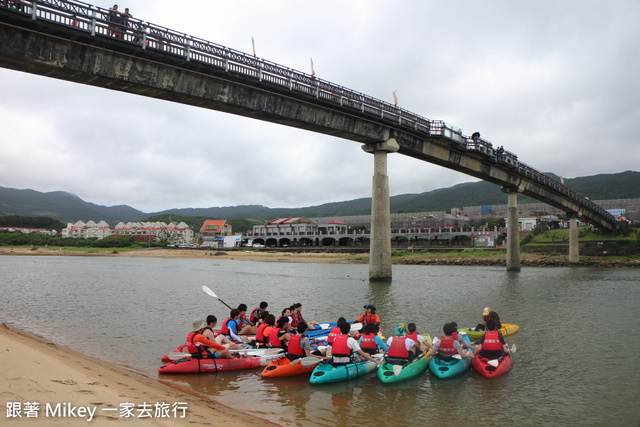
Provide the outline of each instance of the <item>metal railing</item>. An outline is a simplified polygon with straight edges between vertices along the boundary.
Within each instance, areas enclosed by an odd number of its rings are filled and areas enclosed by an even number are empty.
[[[0,8],[13,4],[15,12],[31,16],[33,20],[43,20],[89,33],[93,36],[115,37],[124,43],[137,45],[142,49],[152,49],[192,61],[206,64],[228,73],[235,73],[336,104],[345,109],[351,109],[402,128],[430,137],[441,137],[448,140],[460,150],[479,153],[491,160],[511,166],[514,172],[546,186],[596,212],[604,218],[615,221],[611,214],[582,195],[525,164],[518,161],[516,154],[506,151],[497,155],[491,142],[480,138],[474,139],[462,134],[460,130],[439,120],[431,120],[389,103],[261,58],[132,17],[124,19],[122,14],[114,15],[110,10],[73,0],[0,0]],[[21,5],[20,10],[15,5]]]

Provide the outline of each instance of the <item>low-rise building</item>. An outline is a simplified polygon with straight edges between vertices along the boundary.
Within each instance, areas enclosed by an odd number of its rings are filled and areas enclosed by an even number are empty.
[[[97,223],[91,220],[86,223],[80,220],[74,223],[68,223],[66,228],[61,231],[61,236],[68,238],[94,238],[101,239],[112,235],[112,231],[109,226],[109,224],[102,220]]]
[[[232,235],[232,226],[225,221],[227,220],[206,220],[200,230],[201,246],[208,247],[223,247],[224,237]]]

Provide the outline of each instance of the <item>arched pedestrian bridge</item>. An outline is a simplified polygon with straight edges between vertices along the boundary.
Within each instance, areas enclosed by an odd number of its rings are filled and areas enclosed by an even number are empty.
[[[217,110],[340,137],[364,144],[363,149],[374,154],[374,163],[370,278],[391,278],[388,184],[386,173],[386,154],[395,152],[445,167],[500,185],[509,195],[508,229],[517,230],[516,194],[520,192],[564,211],[572,218],[573,230],[578,217],[603,229],[612,230],[617,227],[614,217],[585,197],[518,160],[514,153],[495,149],[490,142],[479,137],[469,138],[458,129],[438,120],[431,120],[383,101],[298,71],[195,37],[136,19],[112,19],[108,10],[77,1],[51,0],[0,2],[0,67]],[[519,269],[519,252],[516,232],[508,240],[507,269]],[[570,256],[577,262],[577,230],[571,244]]]

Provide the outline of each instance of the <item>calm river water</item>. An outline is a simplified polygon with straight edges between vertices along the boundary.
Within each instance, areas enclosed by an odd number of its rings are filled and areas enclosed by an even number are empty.
[[[354,320],[367,302],[376,305],[386,333],[400,322],[415,321],[421,333],[439,334],[444,323],[456,320],[461,328],[477,324],[485,305],[497,310],[504,322],[518,324],[521,330],[507,340],[518,345],[511,372],[491,381],[472,371],[454,380],[438,380],[427,374],[399,385],[384,386],[374,373],[352,382],[312,387],[305,376],[263,381],[258,370],[163,378],[212,397],[222,403],[285,425],[363,425],[384,422],[405,425],[429,422],[438,425],[463,425],[471,419],[474,425],[640,425],[640,327],[640,271],[628,269],[559,268],[525,268],[519,273],[508,273],[500,267],[394,266],[392,284],[369,283],[367,265],[268,263],[228,260],[148,259],[77,257],[0,257],[1,279],[0,320],[81,352],[156,377],[160,357],[183,342],[194,318],[214,314],[221,320],[229,313],[225,305],[201,292],[205,283],[232,307],[244,302],[251,308],[266,299],[272,312],[300,301],[306,319],[333,321],[341,315]]]

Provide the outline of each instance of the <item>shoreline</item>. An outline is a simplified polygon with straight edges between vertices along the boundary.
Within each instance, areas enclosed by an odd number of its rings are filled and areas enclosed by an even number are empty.
[[[368,264],[368,254],[325,252],[303,252],[299,253],[268,251],[236,251],[188,249],[167,249],[161,248],[126,251],[77,251],[42,248],[0,247],[0,255],[33,256],[85,256],[181,259],[208,259],[213,261],[219,259],[245,261],[276,262],[328,263],[347,264]],[[453,253],[440,252],[428,254],[411,254],[392,258],[392,264],[397,265],[448,265],[471,266],[506,266],[506,256],[501,253],[494,253],[466,255],[457,252]],[[576,266],[604,268],[640,268],[640,260],[626,259],[611,259],[589,256],[580,256],[580,261],[576,264],[569,263],[568,255],[552,255],[521,252],[521,265],[525,267],[555,267]]]
[[[132,422],[158,426],[170,426],[184,424],[199,426],[218,425],[243,426],[255,424],[276,425],[260,418],[229,408],[209,399],[130,370],[100,361],[2,323],[0,327],[0,369],[2,406],[6,408],[2,424],[9,426],[27,426],[33,422],[74,425],[86,425],[91,417],[91,426],[111,426],[119,422]],[[123,406],[131,403],[133,416],[122,416]],[[162,417],[156,410],[158,406],[164,406]],[[39,409],[35,409],[30,402],[36,402]],[[18,408],[22,418],[15,415]],[[13,408],[10,416],[9,404]]]

